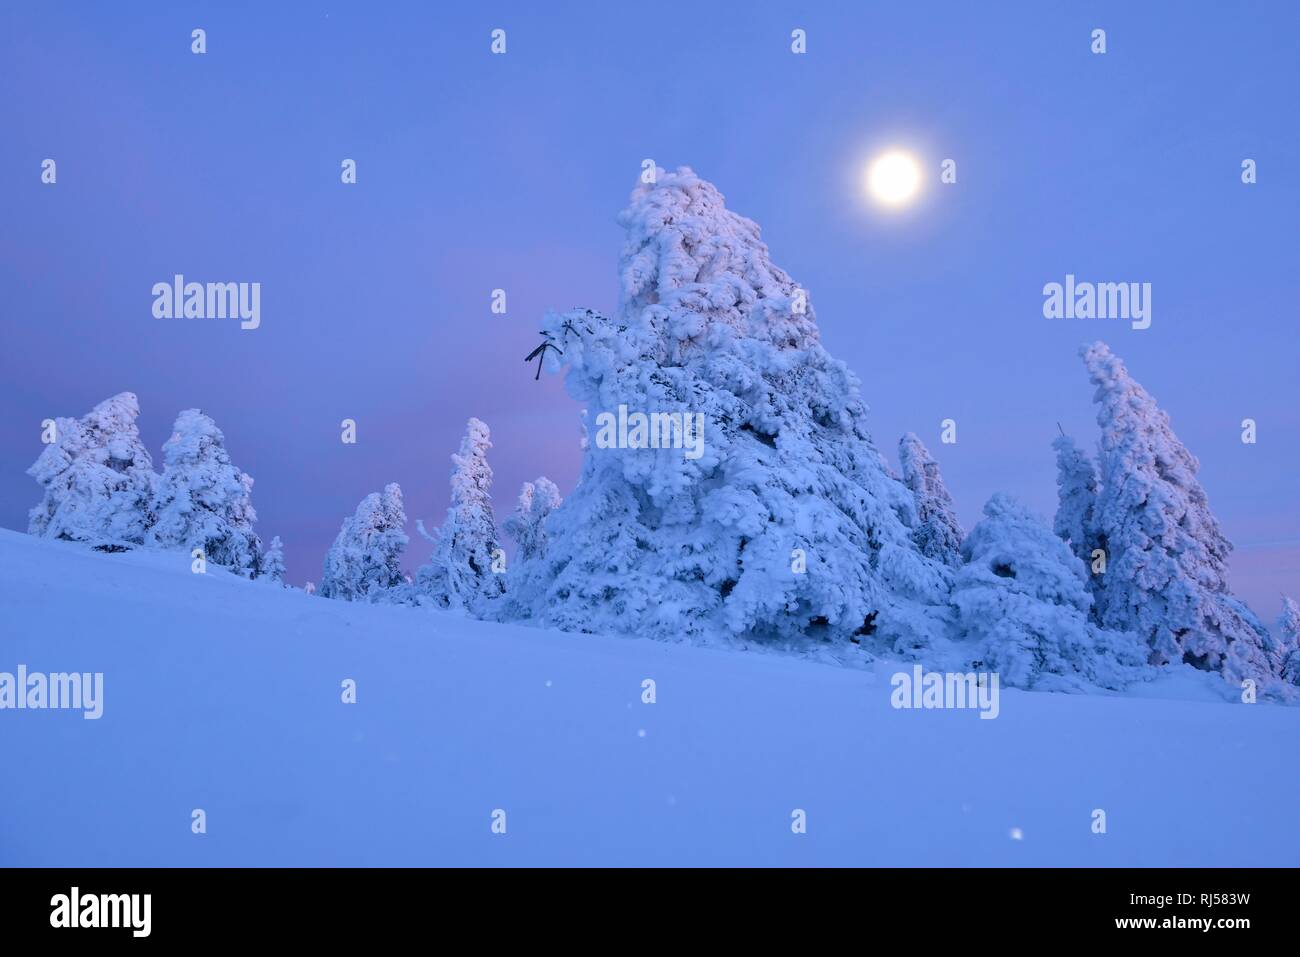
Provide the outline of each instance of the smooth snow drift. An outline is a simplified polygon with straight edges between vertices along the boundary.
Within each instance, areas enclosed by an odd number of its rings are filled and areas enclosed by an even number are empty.
[[[95,553],[82,546],[0,531],[1,672],[103,672],[102,718],[85,721],[78,711],[0,710],[0,750],[6,771],[0,797],[0,865],[1300,865],[1300,826],[1285,797],[1297,794],[1300,709],[1226,702],[1223,679],[1189,670],[1135,689],[1148,698],[1002,691],[996,721],[971,710],[894,710],[889,677],[912,663],[879,663],[873,673],[791,658],[488,624],[433,610],[331,601],[208,567],[207,575],[192,575],[186,552]],[[341,702],[344,679],[356,680],[356,704]],[[205,811],[207,833],[191,833],[195,809]],[[1093,810],[1106,812],[1106,834],[1093,833]],[[796,809],[806,813],[807,833],[791,832]],[[655,704],[642,703],[644,680],[654,680]],[[505,811],[506,833],[492,833],[497,810]]]

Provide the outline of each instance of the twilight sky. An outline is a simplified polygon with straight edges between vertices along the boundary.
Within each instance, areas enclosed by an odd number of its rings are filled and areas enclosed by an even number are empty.
[[[1078,345],[1103,337],[1171,416],[1175,431],[1202,463],[1201,480],[1236,551],[1233,584],[1264,619],[1276,617],[1279,590],[1300,594],[1300,414],[1295,292],[1300,214],[1299,7],[1293,4],[959,3],[586,3],[549,16],[536,4],[42,3],[0,8],[0,295],[4,306],[0,419],[0,526],[23,529],[40,489],[23,471],[38,456],[41,419],[78,414],[122,389],[139,394],[141,432],[157,463],[177,411],[198,405],[218,422],[235,463],[253,476],[261,537],[283,536],[292,583],[319,579],[322,555],[363,495],[399,481],[412,520],[443,521],[451,455],[471,414],[491,425],[499,519],[525,479],[547,473],[567,492],[578,474],[577,407],[554,376],[537,382],[524,362],[546,308],[615,308],[621,232],[614,221],[648,156],[667,169],[689,164],[762,228],[775,260],[811,293],[827,348],[861,377],[876,442],[895,463],[898,436],[915,430],[935,453],[968,528],[992,491],[1010,491],[1047,516],[1056,507],[1052,439],[1058,424],[1091,446],[1097,431]],[[1140,332],[1117,320],[1044,320],[1042,286],[1070,273],[1082,280],[1152,282],[1153,325]],[[262,326],[152,318],[151,286],[178,273],[192,280],[261,282]],[[860,178],[869,158],[894,145],[922,158],[929,181],[914,207],[886,215],[864,199]],[[939,444],[940,420],[958,420],[958,444]],[[341,444],[339,422],[357,419],[359,443]],[[938,184],[939,163],[956,159],[958,183]],[[423,562],[429,546],[411,529],[410,563]],[[340,184],[342,159],[357,160],[358,184]],[[492,56],[489,33],[505,28],[509,52]],[[1258,444],[1240,442],[1244,417],[1259,421]],[[1240,183],[1242,159],[1257,160],[1259,183]],[[807,30],[808,54],[789,52],[793,28]],[[42,159],[57,160],[58,184],[40,183]],[[193,28],[207,29],[207,54],[189,52]],[[1089,32],[1106,29],[1108,53],[1091,54]],[[495,287],[508,291],[508,315],[490,313]]]

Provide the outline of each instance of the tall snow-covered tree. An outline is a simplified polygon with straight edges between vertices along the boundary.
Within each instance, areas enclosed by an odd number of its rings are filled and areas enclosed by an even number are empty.
[[[284,576],[286,571],[283,553],[283,546],[279,536],[274,536],[269,546],[262,556],[259,577],[265,578],[274,583],[284,585]]]
[[[545,524],[550,515],[561,503],[561,496],[555,484],[545,477],[539,477],[533,482],[524,482],[514,511],[504,522],[504,530],[516,544],[518,551],[515,561],[529,561],[542,557],[546,551],[547,539]]]
[[[1199,464],[1174,434],[1167,415],[1102,342],[1083,348],[1082,355],[1096,392],[1097,418],[1101,431],[1099,451],[1100,490],[1094,514],[1097,532],[1107,551],[1107,568],[1097,588],[1099,620],[1103,626],[1136,632],[1149,643],[1154,663],[1187,662],[1205,670],[1220,671],[1230,681],[1269,679],[1276,665],[1270,660],[1267,633],[1245,606],[1230,595],[1226,564],[1232,546],[1221,531],[1196,476]]]
[[[1053,441],[1057,459],[1058,506],[1054,523],[1054,532],[1069,544],[1074,554],[1091,569],[1094,549],[1105,548],[1096,527],[1095,511],[1098,493],[1096,468],[1087,454],[1077,447],[1072,438],[1063,434]]]
[[[54,441],[48,444],[27,472],[44,487],[43,500],[29,512],[29,534],[82,542],[104,549],[126,548],[143,543],[152,518],[150,510],[157,479],[150,456],[139,437],[136,422],[140,409],[136,395],[125,391],[102,402],[80,420],[63,417],[54,420]]]
[[[506,532],[516,544],[517,551],[508,573],[505,595],[491,611],[498,620],[512,621],[531,617],[533,605],[540,601],[549,581],[549,566],[546,561],[548,546],[547,521],[562,501],[558,488],[548,479],[539,476],[536,482],[524,482],[514,511],[503,523]],[[584,427],[583,446],[586,440]]]
[[[409,539],[404,530],[406,521],[401,490],[397,483],[389,483],[382,492],[370,493],[359,504],[353,516],[345,519],[338,535],[325,557],[323,575],[317,593],[323,597],[351,601],[377,601],[389,598],[406,583],[400,562]]]
[[[975,655],[986,669],[999,673],[1002,683],[1015,687],[1073,691],[1095,686],[1117,689],[1148,675],[1146,644],[1134,633],[1105,630],[1088,621],[1093,600],[1087,588],[1087,570],[1066,544],[1028,510],[1005,494],[997,494],[984,506],[984,518],[973,528],[962,547],[966,564],[957,572],[952,596],[959,638],[975,643]]]
[[[912,495],[889,471],[866,430],[866,413],[857,378],[823,349],[807,292],[771,261],[756,224],[727,210],[719,191],[684,167],[637,188],[620,220],[627,236],[620,262],[620,306],[614,318],[587,309],[546,316],[539,356],[552,373],[567,369],[566,388],[586,409],[590,430],[580,482],[548,523],[549,546],[527,598],[529,617],[570,630],[627,633],[673,640],[794,642],[809,638],[835,643],[865,642],[902,650],[923,647],[939,636],[951,571],[923,555],[910,536],[918,520]]]
[[[1277,620],[1279,672],[1284,680],[1293,684],[1300,685],[1300,604],[1288,596],[1283,596],[1281,612]]]
[[[501,553],[491,499],[492,472],[486,455],[492,445],[488,426],[476,418],[470,418],[459,453],[452,455],[451,500],[446,519],[436,536],[434,550],[428,562],[418,570],[415,585],[418,594],[438,607],[465,611],[477,615],[486,613],[487,603],[504,593],[504,566],[496,561]],[[494,570],[494,563],[501,571]]]
[[[942,479],[938,465],[920,439],[911,431],[900,439],[899,454],[902,480],[915,497],[919,521],[912,535],[924,556],[952,566],[961,564],[961,545],[964,534],[956,516],[953,501]]]
[[[157,518],[146,539],[150,544],[166,548],[202,549],[208,563],[223,566],[245,577],[255,577],[260,571],[261,543],[253,528],[257,517],[251,501],[252,478],[232,465],[221,431],[212,419],[197,409],[182,410],[175,422],[173,434],[163,446],[164,467],[151,508]]]

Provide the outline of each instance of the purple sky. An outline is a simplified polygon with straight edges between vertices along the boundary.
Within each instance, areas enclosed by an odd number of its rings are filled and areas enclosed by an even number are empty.
[[[412,517],[440,524],[446,506],[449,459],[471,414],[492,426],[500,514],[526,479],[547,473],[567,492],[578,473],[577,408],[554,377],[537,382],[523,362],[545,308],[615,307],[620,231],[614,222],[646,156],[669,168],[687,164],[720,187],[732,208],[760,222],[775,259],[811,292],[828,349],[862,377],[874,436],[892,462],[900,433],[915,430],[935,453],[968,527],[992,491],[1008,490],[1047,515],[1056,501],[1051,440],[1058,422],[1089,445],[1097,434],[1078,345],[1104,337],[1170,414],[1177,434],[1202,461],[1201,480],[1236,551],[1233,581],[1263,618],[1275,617],[1278,591],[1300,592],[1295,294],[1300,150],[1294,107],[1300,13],[1293,4],[1252,5],[1250,14],[1199,3],[1195,18],[1122,4],[1022,4],[994,15],[978,5],[854,5],[809,15],[794,4],[667,4],[550,16],[526,5],[284,5],[7,5],[0,15],[0,284],[5,309],[0,447],[0,525],[21,529],[40,491],[23,470],[38,456],[41,419],[80,413],[122,389],[140,395],[142,433],[156,460],[178,410],[197,405],[217,419],[236,464],[254,476],[260,534],[284,538],[292,581],[318,580],[324,550],[362,496],[396,480]],[[194,280],[262,283],[262,327],[153,319],[150,287],[178,272]],[[1137,332],[1120,322],[1043,319],[1041,288],[1065,277],[1153,283],[1153,327]],[[867,159],[891,144],[913,149],[932,177],[922,201],[902,215],[884,216],[863,200],[859,180]],[[957,185],[933,182],[946,157],[958,161]],[[958,445],[940,446],[939,421],[958,420]],[[508,30],[508,54],[488,53],[492,28]],[[339,184],[341,159],[358,161],[358,185]],[[360,423],[355,447],[338,441],[343,417]],[[789,53],[792,28],[808,30],[808,54]],[[1242,418],[1259,420],[1258,444],[1240,442]],[[192,28],[208,30],[208,53],[190,54]],[[1108,53],[1089,53],[1092,28],[1107,29]],[[40,162],[58,161],[58,185],[40,184]],[[1241,185],[1240,162],[1257,160],[1259,184]],[[494,287],[507,289],[508,315],[489,312]],[[428,550],[412,529],[411,562]]]

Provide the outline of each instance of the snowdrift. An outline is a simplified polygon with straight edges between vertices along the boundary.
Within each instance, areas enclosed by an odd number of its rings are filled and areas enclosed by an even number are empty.
[[[1218,676],[1187,674],[1142,688],[1148,699],[1003,691],[996,721],[969,711],[893,710],[889,675],[911,664],[856,671],[792,658],[480,623],[441,612],[333,601],[246,580],[212,566],[195,576],[184,553],[99,554],[75,545],[0,531],[0,596],[4,609],[0,670],[104,672],[103,717],[87,721],[74,711],[0,710],[0,750],[9,771],[0,798],[0,864],[11,865],[1298,865],[1300,825],[1292,812],[1300,786],[1294,752],[1300,709],[1223,702]],[[356,680],[356,703],[342,703],[342,680]],[[193,810],[204,810],[208,832],[191,833]],[[1094,809],[1106,811],[1107,833],[1092,833]],[[641,703],[645,678],[655,680],[655,703]],[[496,810],[506,811],[506,834],[490,830]],[[806,813],[807,833],[791,832],[796,809]]]
[[[73,710],[0,710],[0,749],[7,771],[0,795],[0,865],[1300,865],[1300,824],[1278,795],[1296,794],[1300,709],[1224,702],[1221,678],[1186,671],[1138,689],[1149,698],[1002,691],[998,719],[982,721],[975,711],[896,710],[890,706],[890,675],[911,663],[858,671],[792,658],[480,623],[442,612],[332,601],[237,577],[213,566],[196,576],[183,552],[96,553],[79,546],[0,531],[1,671],[103,672],[103,716],[89,721]],[[1092,833],[1093,810],[1105,810],[1107,833]],[[356,681],[356,704],[341,701],[344,679]],[[206,814],[206,834],[191,833],[193,810]],[[806,834],[791,831],[796,809],[806,813]],[[642,703],[646,678],[654,680],[655,704]],[[497,810],[505,811],[505,834],[491,829]]]

